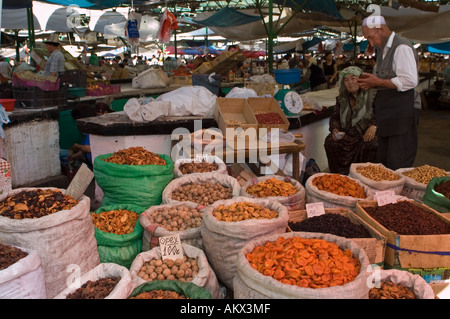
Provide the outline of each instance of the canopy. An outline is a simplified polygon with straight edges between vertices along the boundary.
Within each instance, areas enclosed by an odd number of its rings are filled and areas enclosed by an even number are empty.
[[[318,13],[321,13],[340,20],[346,20],[342,16],[337,7],[334,0],[274,0],[274,3],[281,4],[285,4],[285,5],[294,9],[298,7],[302,8],[303,10],[310,11]]]
[[[429,52],[441,54],[450,54],[450,41],[448,42],[441,43],[435,44],[429,44],[427,45],[427,49]]]
[[[260,16],[249,15],[231,8],[225,7],[216,12],[211,16],[203,20],[192,20],[192,22],[203,25],[213,27],[229,27],[242,25],[261,20]]]

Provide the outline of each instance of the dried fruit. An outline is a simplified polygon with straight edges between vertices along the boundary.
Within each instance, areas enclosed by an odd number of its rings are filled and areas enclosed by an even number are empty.
[[[220,221],[233,222],[246,220],[253,219],[270,219],[278,217],[278,212],[269,209],[260,205],[249,202],[237,202],[227,206],[220,205],[213,210],[212,214]]]
[[[300,237],[295,237],[285,238],[282,236],[275,241],[265,243],[265,245],[255,247],[253,251],[245,256],[252,267],[263,275],[270,276],[284,284],[295,285],[308,288],[322,288],[343,285],[354,280],[359,273],[361,265],[359,260],[353,257],[353,253],[348,249],[344,251],[337,244],[320,239],[308,239]]]
[[[123,209],[119,209],[115,210],[105,211],[98,213],[92,212],[91,215],[95,227],[102,231],[115,234],[120,235],[128,234],[133,232],[136,224],[139,219],[139,215],[135,212]]]
[[[173,200],[184,201],[189,201],[206,206],[211,204],[218,200],[222,200],[232,198],[233,193],[232,188],[224,186],[219,183],[204,182],[202,183],[189,183],[181,186],[174,190],[171,195]]]
[[[215,163],[211,163],[204,161],[200,161],[202,162],[189,162],[183,163],[179,165],[179,170],[184,174],[199,173],[212,172],[217,170],[219,166]]]
[[[366,198],[366,195],[362,186],[355,181],[346,176],[338,174],[324,174],[313,178],[312,184],[320,190],[326,191],[332,193],[342,196],[349,196],[357,198]]]
[[[139,294],[134,297],[130,297],[129,299],[190,299],[185,296],[185,295],[177,293],[176,291],[158,290],[152,290],[147,292],[143,292]]]
[[[2,202],[0,204],[0,215],[14,219],[37,218],[45,216],[64,210],[68,210],[79,204],[71,195],[64,195],[61,191],[52,189],[35,189],[33,190],[28,190],[20,192],[7,198]]]
[[[162,280],[192,281],[199,271],[199,267],[195,258],[184,256],[184,258],[175,260],[167,259],[164,260],[160,259],[153,259],[143,263],[137,274],[141,278],[147,281]]]
[[[113,278],[102,278],[95,281],[89,281],[85,282],[82,286],[66,296],[66,299],[103,299],[110,295],[113,289],[115,288],[119,281],[119,279]]]
[[[253,185],[247,187],[246,192],[250,195],[260,198],[275,196],[275,197],[280,196],[284,196],[282,197],[293,195],[299,192],[299,189],[290,182],[286,182],[275,178],[271,178]]]
[[[131,147],[131,148],[120,150],[114,153],[109,157],[103,160],[105,161],[118,164],[123,165],[166,165],[166,161],[157,154],[152,152],[148,151],[142,147]]]
[[[200,227],[202,221],[202,217],[203,213],[195,208],[182,205],[175,206],[169,207],[168,206],[155,209],[150,213],[144,212],[144,216],[147,216],[149,221],[153,224],[157,224],[169,231],[183,231],[187,229]]]
[[[23,251],[20,249],[16,247],[11,246],[0,243],[0,271],[7,268],[12,265],[19,261],[19,260],[28,256],[28,253]]]
[[[408,287],[404,286],[401,284],[395,284],[391,281],[387,280],[380,283],[380,288],[373,287],[369,291],[369,299],[416,299],[414,292]]]

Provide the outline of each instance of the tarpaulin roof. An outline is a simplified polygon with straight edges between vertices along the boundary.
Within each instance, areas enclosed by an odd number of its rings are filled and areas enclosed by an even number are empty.
[[[124,0],[42,0],[40,1],[44,2],[66,6],[77,6],[81,8],[98,9],[100,10],[105,9],[116,7],[128,1]]]
[[[448,42],[441,43],[435,44],[429,44],[427,45],[427,49],[429,52],[441,54],[450,54],[450,41]]]
[[[225,7],[216,12],[209,17],[203,20],[198,20],[192,19],[191,21],[194,23],[212,27],[229,27],[241,25],[261,20],[260,16],[249,15],[229,7]]]
[[[311,11],[328,15],[328,16],[336,18],[340,20],[346,20],[342,16],[337,7],[334,0],[274,0],[274,3],[280,4],[284,4],[288,7],[290,7],[293,9],[297,8],[301,8],[302,10]]]

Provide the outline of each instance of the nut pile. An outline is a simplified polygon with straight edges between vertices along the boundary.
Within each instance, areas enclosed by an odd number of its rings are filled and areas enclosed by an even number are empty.
[[[0,243],[0,271],[7,268],[12,265],[19,261],[19,260],[28,256],[28,253],[23,251],[20,249],[16,247],[11,246]]]
[[[255,116],[257,120],[258,123],[263,124],[286,124],[284,120],[279,113],[273,112],[269,112],[271,113],[265,113],[255,114]]]
[[[218,165],[215,163],[209,163],[205,161],[200,161],[202,162],[188,162],[180,164],[179,169],[183,174],[200,173],[210,172],[215,171],[218,169]]]
[[[166,161],[157,154],[146,150],[142,147],[131,147],[131,148],[120,150],[114,153],[109,157],[103,160],[104,161],[117,164],[124,165],[166,165]]]
[[[195,208],[184,205],[176,205],[178,206],[168,207],[168,206],[155,209],[149,214],[145,213],[148,217],[148,220],[153,224],[157,224],[169,231],[181,231],[192,228],[196,228],[200,227],[202,220],[202,215],[203,213]]]
[[[238,202],[227,206],[221,205],[214,209],[212,213],[219,221],[234,222],[252,219],[270,219],[278,217],[278,212],[269,209],[260,205],[249,202]]]
[[[98,213],[92,212],[91,215],[95,227],[102,231],[119,235],[122,235],[132,233],[139,218],[139,214],[135,212],[123,209],[119,209],[115,210],[105,211]]]
[[[387,280],[380,283],[380,288],[373,287],[369,291],[369,299],[416,299],[414,292],[408,287],[406,287],[401,284],[395,284],[392,282]]]
[[[66,296],[66,299],[103,299],[107,297],[117,285],[120,279],[112,278],[102,278],[95,281],[90,281],[85,282],[82,286]]]
[[[294,285],[307,288],[322,288],[343,285],[354,280],[358,275],[361,266],[359,260],[353,257],[353,253],[349,250],[342,250],[336,243],[332,243],[321,239],[307,239],[300,237],[291,237],[289,238],[279,237],[275,242],[268,242],[264,245],[255,247],[254,250],[246,255],[247,259],[252,267],[263,275],[270,276],[284,284]]]
[[[219,200],[223,200],[232,198],[233,194],[232,188],[224,186],[219,183],[205,182],[200,183],[191,183],[183,185],[172,192],[172,199],[180,201],[189,201],[200,204],[204,206],[207,206]]]
[[[328,213],[317,216],[310,217],[300,222],[289,222],[288,225],[292,231],[309,232],[327,233],[347,238],[371,238],[371,236],[367,229],[362,225],[353,223],[349,218],[339,214]]]
[[[366,196],[363,188],[358,183],[351,179],[346,176],[341,175],[337,174],[323,174],[325,175],[318,176],[313,179],[312,184],[320,190],[326,191],[332,193],[342,196],[349,196],[357,198],[365,198]]]
[[[365,177],[372,180],[377,181],[395,181],[400,179],[400,177],[391,171],[385,168],[378,165],[368,165],[366,166],[360,166],[356,168],[356,171]]]
[[[275,197],[282,196],[284,197],[293,195],[299,192],[299,189],[291,183],[276,179],[277,178],[271,178],[253,185],[247,187],[246,192],[250,195],[260,198],[270,197],[275,196]]]
[[[434,189],[436,192],[441,193],[445,197],[449,199],[450,199],[450,181],[445,181],[435,186]]]
[[[177,260],[167,259],[164,260],[160,259],[153,259],[146,262],[142,265],[137,275],[147,281],[162,280],[192,281],[194,277],[198,274],[199,270],[198,264],[196,259],[185,256],[184,255],[183,259],[175,259]]]
[[[440,177],[449,176],[445,170],[433,166],[427,165],[422,165],[424,166],[417,167],[412,169],[408,171],[403,172],[403,176],[404,175],[414,180],[419,183],[426,184],[430,182],[432,178],[436,177]]]
[[[387,204],[382,206],[370,207],[364,207],[364,210],[373,218],[389,230],[393,231],[401,235],[427,235],[450,234],[450,225],[430,212],[408,201],[400,201],[393,204]]]
[[[149,291],[143,292],[133,297],[128,298],[130,299],[190,299],[185,296],[185,295],[177,293],[176,291],[160,290],[153,290]]]
[[[226,120],[226,124],[229,125],[242,125],[247,124],[243,121],[237,120]]]
[[[72,196],[64,195],[60,190],[46,189],[48,190],[40,189],[34,189],[20,192],[5,199],[4,201],[0,203],[0,215],[13,219],[38,218],[45,216],[64,210],[69,210],[79,203]]]

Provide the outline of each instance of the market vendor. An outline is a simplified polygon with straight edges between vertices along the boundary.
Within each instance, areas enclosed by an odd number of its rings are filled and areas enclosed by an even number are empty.
[[[0,56],[0,82],[3,83],[7,83],[12,77],[12,68],[8,61],[6,61],[5,57],[1,55]]]
[[[336,100],[336,104],[330,117],[330,134],[326,137],[324,145],[328,161],[330,172],[345,175],[349,173],[350,167],[352,163],[356,163],[375,162],[377,149],[376,126],[373,110],[373,101],[376,93],[375,89],[365,90],[358,85],[357,80],[365,71],[355,66],[351,66],[346,68],[339,73],[339,83],[338,81],[339,94]]]
[[[47,50],[50,54],[45,66],[44,73],[45,75],[58,76],[62,75],[65,70],[65,58],[63,54],[59,49],[60,45],[58,42],[50,41],[44,41],[46,46]]]
[[[413,166],[418,146],[418,128],[419,110],[421,106],[420,96],[415,88],[418,84],[418,59],[417,54],[410,41],[399,36],[388,28],[385,19],[381,16],[370,16],[370,19],[364,19],[362,30],[364,36],[372,45],[378,49],[376,68],[375,74],[365,72],[364,77],[358,79],[359,85],[365,89],[376,88],[377,92],[374,102],[374,108],[377,124],[378,149],[377,160],[387,167],[393,170]]]

